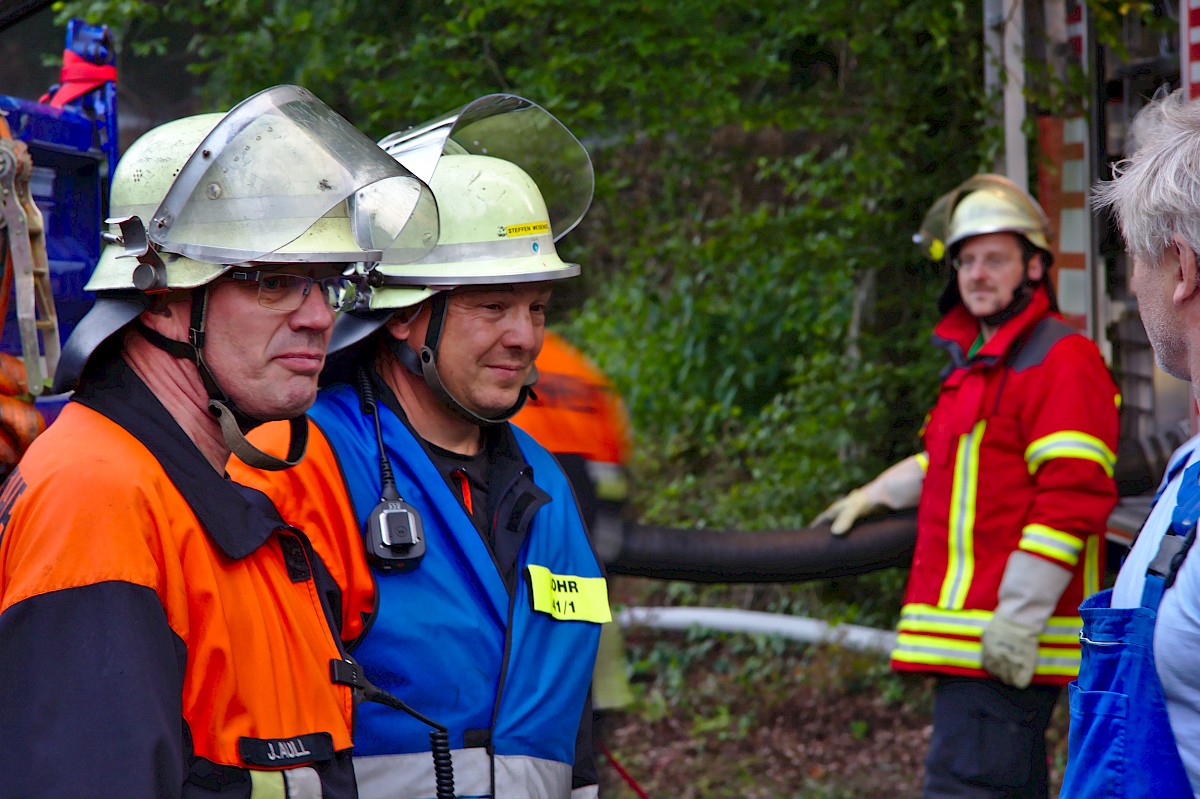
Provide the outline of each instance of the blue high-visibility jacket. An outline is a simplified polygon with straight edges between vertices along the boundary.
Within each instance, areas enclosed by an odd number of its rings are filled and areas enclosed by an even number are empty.
[[[576,742],[588,692],[601,624],[609,615],[602,568],[589,543],[570,484],[552,455],[521,430],[506,424],[487,433],[494,461],[489,492],[495,548],[486,542],[414,434],[400,416],[390,393],[378,405],[379,420],[398,491],[421,514],[427,551],[418,567],[406,573],[371,571],[376,586],[374,610],[359,625],[354,608],[363,609],[362,591],[347,590],[343,637],[359,635],[351,649],[370,681],[449,729],[457,795],[464,797],[571,797]],[[355,388],[341,383],[324,390],[309,414],[312,422],[308,454],[298,467],[266,476],[263,489],[283,503],[282,515],[315,537],[314,546],[331,562],[335,577],[365,569],[361,541],[356,541],[358,563],[346,564],[313,528],[336,526],[331,519],[314,520],[314,506],[337,505],[337,498],[319,498],[329,485],[338,486],[360,531],[381,497],[380,460],[373,418],[363,413]],[[428,726],[383,705],[365,703],[359,706],[354,737],[355,768],[362,797],[433,797],[434,788]]]

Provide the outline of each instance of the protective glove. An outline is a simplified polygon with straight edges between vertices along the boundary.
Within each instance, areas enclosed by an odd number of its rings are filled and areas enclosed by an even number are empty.
[[[985,670],[1007,684],[1022,689],[1030,685],[1038,657],[1038,637],[1041,629],[1035,629],[1011,620],[997,611],[982,633],[982,664]]]
[[[1038,658],[1038,636],[1044,629],[1073,575],[1072,571],[1022,550],[1017,550],[1010,555],[999,589],[997,607],[982,636],[982,667],[1004,682],[1018,688],[1026,688],[1031,682]]]
[[[915,507],[919,499],[925,473],[917,456],[912,456],[891,466],[869,483],[837,500],[815,517],[810,526],[832,521],[831,533],[836,536],[843,535],[860,519],[883,507],[898,510]]]

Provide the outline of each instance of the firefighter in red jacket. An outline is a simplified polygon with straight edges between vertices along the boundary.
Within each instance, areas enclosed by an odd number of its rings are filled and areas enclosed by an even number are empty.
[[[933,733],[926,764],[925,797],[1047,797],[1045,731],[1060,689],[1078,673],[1079,602],[1099,588],[1102,533],[1117,496],[1113,473],[1118,431],[1118,392],[1095,345],[1061,320],[1049,281],[1048,223],[1039,205],[1000,175],[979,175],[938,200],[917,237],[935,260],[944,257],[954,269],[938,307],[943,314],[932,340],[950,356],[940,394],[922,432],[924,451],[904,460],[830,506],[817,520],[831,521],[833,534],[844,534],[857,519],[877,509],[917,507],[917,544],[891,663],[895,670],[937,675]]]

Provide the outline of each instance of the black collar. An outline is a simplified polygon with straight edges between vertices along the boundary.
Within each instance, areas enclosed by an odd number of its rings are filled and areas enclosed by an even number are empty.
[[[229,558],[242,559],[258,549],[276,529],[285,526],[277,510],[265,494],[234,482],[219,474],[151,391],[118,353],[91,363],[72,399],[103,415],[137,438],[150,452],[193,511],[209,536]]]

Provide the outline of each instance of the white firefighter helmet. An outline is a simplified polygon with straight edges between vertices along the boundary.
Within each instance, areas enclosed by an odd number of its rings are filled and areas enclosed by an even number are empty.
[[[529,100],[510,94],[489,94],[421,125],[385,136],[378,144],[422,180],[429,182],[438,201],[439,243],[418,261],[399,265],[388,253],[370,274],[369,307],[339,316],[330,345],[331,354],[355,345],[383,325],[392,310],[415,306],[440,289],[461,285],[527,282],[573,277],[579,273],[579,266],[561,261],[553,245],[580,222],[590,205],[595,185],[591,158],[581,143],[555,116]]]
[[[73,389],[93,351],[146,307],[149,293],[204,286],[236,265],[251,263],[324,263],[352,269],[354,264],[377,262],[387,251],[393,260],[423,254],[416,242],[432,247],[437,238],[436,203],[429,188],[308,91],[296,86],[280,86],[258,93],[224,114],[207,114],[178,120],[155,128],[137,140],[118,163],[112,181],[109,241],[86,288],[99,293],[96,304],[78,325],[66,345],[55,378],[55,391]]]
[[[1023,236],[1036,247],[1049,252],[1049,223],[1041,207],[1030,197],[1014,185],[995,184],[969,192],[955,206],[951,217],[946,246],[949,251],[969,237],[991,233],[1008,232]]]
[[[560,261],[553,244],[579,223],[590,205],[595,185],[591,159],[582,144],[557,118],[536,104],[512,94],[497,94],[481,97],[448,114],[410,130],[394,133],[379,141],[382,148],[429,184],[438,200],[441,229],[438,244],[420,260],[398,265],[386,255],[372,274],[372,285],[382,288],[395,285],[452,286],[557,280],[577,275],[580,267]],[[384,290],[371,299],[371,308],[398,307]]]
[[[580,266],[562,261],[557,254],[548,209],[536,183],[518,165],[495,157],[463,154],[442,156],[430,183],[438,202],[439,240],[424,258],[405,264],[380,263],[371,273],[371,283],[380,287],[399,285],[434,286],[455,286],[545,281],[578,276]],[[371,308],[396,307],[385,290],[370,299]]]
[[[416,128],[385,137],[379,145],[430,185],[438,202],[440,225],[438,244],[419,260],[398,264],[386,256],[367,276],[371,289],[369,308],[343,315],[335,327],[329,351],[349,350],[383,325],[393,310],[415,305],[437,291],[468,285],[494,285],[558,280],[579,275],[579,266],[560,260],[554,242],[578,224],[591,203],[594,187],[593,169],[586,149],[560,121],[536,104],[515,95],[488,95]],[[467,408],[445,388],[438,373],[437,352],[446,305],[443,295],[435,295],[426,340],[419,354],[405,343],[390,342],[399,361],[410,371],[422,377],[435,396],[458,415],[482,426],[507,420],[523,406],[536,375],[534,370],[512,409],[486,419]],[[356,354],[347,351],[340,361],[353,364]]]

